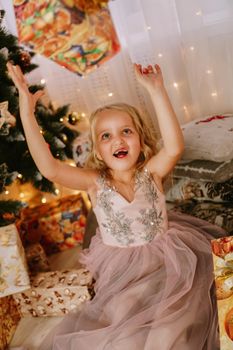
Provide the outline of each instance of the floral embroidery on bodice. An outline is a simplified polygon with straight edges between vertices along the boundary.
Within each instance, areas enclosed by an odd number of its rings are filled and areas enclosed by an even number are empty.
[[[97,202],[94,211],[98,220],[100,233],[105,244],[113,246],[126,247],[143,245],[152,241],[156,235],[164,233],[167,229],[167,218],[164,194],[159,191],[151,175],[146,168],[145,170],[136,173],[135,178],[135,190],[134,199],[129,203],[114,187],[110,186],[104,175],[100,175],[98,182],[99,188],[97,192]]]

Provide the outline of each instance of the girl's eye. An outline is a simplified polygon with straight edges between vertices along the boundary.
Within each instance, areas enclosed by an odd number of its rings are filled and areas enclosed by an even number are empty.
[[[132,130],[128,128],[127,128],[123,130],[123,133],[127,135],[131,134],[132,132]]]
[[[108,140],[110,138],[110,134],[109,133],[105,133],[101,135],[101,140]]]

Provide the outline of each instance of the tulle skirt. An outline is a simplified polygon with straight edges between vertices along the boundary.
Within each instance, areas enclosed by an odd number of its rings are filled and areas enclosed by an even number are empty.
[[[93,300],[86,302],[82,310],[76,313],[69,314],[42,344],[41,349],[66,350],[202,350],[219,350],[217,312],[214,293],[213,268],[210,240],[214,237],[227,235],[223,230],[204,221],[188,215],[169,212],[169,228],[165,234],[156,236],[153,241],[143,246],[128,248],[121,248],[108,246],[103,243],[98,232],[92,239],[90,248],[83,252],[80,259],[92,273],[95,280],[95,296]]]

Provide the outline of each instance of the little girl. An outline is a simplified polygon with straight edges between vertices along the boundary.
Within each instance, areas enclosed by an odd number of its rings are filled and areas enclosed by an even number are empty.
[[[139,65],[134,66],[137,79],[146,89],[150,95],[157,114],[159,126],[163,141],[163,148],[157,154],[153,138],[142,117],[134,107],[124,104],[110,105],[99,109],[90,116],[92,150],[87,168],[74,168],[53,158],[36,122],[34,115],[34,106],[41,93],[30,94],[24,77],[19,67],[8,64],[8,71],[19,92],[21,118],[30,151],[41,173],[51,181],[76,189],[88,191],[98,222],[99,228],[93,238],[89,249],[85,250],[81,256],[81,262],[87,266],[96,281],[94,299],[86,303],[81,312],[68,315],[54,331],[52,345],[47,339],[40,349],[70,350],[218,350],[217,313],[212,299],[213,273],[210,239],[223,233],[219,228],[199,219],[186,215],[171,212],[167,219],[162,181],[171,171],[181,156],[184,148],[183,138],[181,130],[165,89],[161,70],[158,65],[143,68]]]

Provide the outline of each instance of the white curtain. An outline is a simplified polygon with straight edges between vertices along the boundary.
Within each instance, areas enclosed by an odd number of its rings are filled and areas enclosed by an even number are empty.
[[[40,67],[29,76],[30,82],[38,82],[41,78],[45,79],[49,99],[60,105],[70,103],[71,109],[88,114],[94,109],[106,103],[121,101],[127,102],[139,107],[155,118],[153,107],[146,93],[137,83],[133,73],[132,62],[138,62],[142,64],[159,63],[163,69],[166,86],[176,112],[181,123],[185,123],[192,119],[214,114],[229,113],[233,112],[233,0],[111,0],[109,5],[115,26],[121,43],[122,49],[118,55],[84,78],[79,77],[45,58],[38,55],[34,59]],[[6,9],[5,24],[13,34],[17,33],[16,29],[12,2],[8,0],[0,0],[0,7]],[[108,96],[111,91],[112,96]]]

